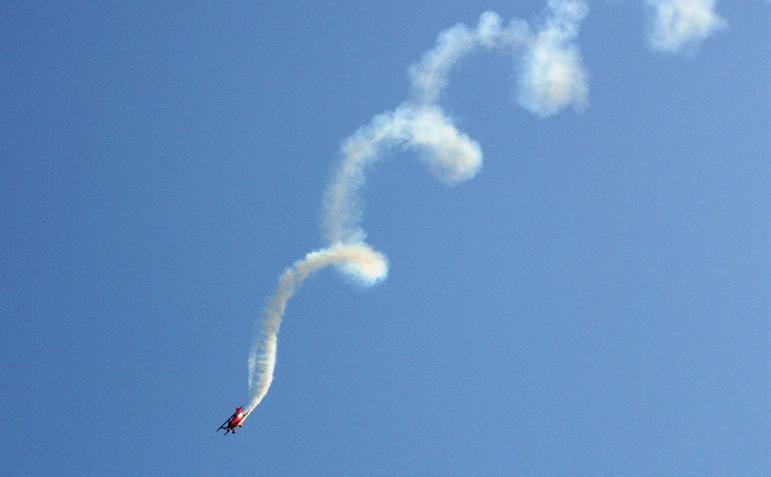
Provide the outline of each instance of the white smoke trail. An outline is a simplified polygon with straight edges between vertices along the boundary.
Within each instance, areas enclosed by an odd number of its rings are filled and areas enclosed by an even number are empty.
[[[461,23],[439,34],[436,47],[424,54],[420,62],[412,66],[409,71],[412,82],[412,97],[394,110],[377,116],[367,125],[358,130],[343,143],[341,162],[325,194],[322,229],[329,243],[364,240],[365,236],[359,225],[361,217],[360,201],[357,192],[365,182],[365,168],[381,158],[388,149],[399,145],[418,150],[434,175],[450,186],[472,178],[481,167],[482,154],[478,144],[455,128],[450,118],[435,104],[448,82],[447,77],[458,61],[478,48],[499,49],[522,54],[519,101],[523,107],[542,117],[551,116],[572,103],[579,109],[586,105],[588,90],[584,69],[576,46],[571,43],[578,33],[579,24],[588,12],[588,5],[582,0],[551,0],[548,4],[548,15],[543,28],[535,34],[523,20],[513,19],[503,28],[501,18],[494,12],[483,13],[475,30]]]
[[[545,25],[535,34],[525,21],[513,19],[504,27],[501,19],[495,12],[484,12],[474,30],[461,23],[441,33],[434,48],[423,55],[421,61],[411,67],[412,97],[391,111],[378,115],[343,142],[341,161],[325,193],[321,227],[330,247],[310,253],[287,269],[280,277],[277,291],[267,304],[262,330],[253,345],[249,357],[249,386],[253,396],[246,412],[251,412],[264,398],[272,382],[276,359],[277,335],[287,303],[306,277],[332,264],[364,285],[371,285],[385,278],[388,270],[386,258],[364,243],[365,234],[360,225],[362,213],[358,191],[365,184],[365,169],[397,146],[417,151],[434,175],[446,184],[451,185],[473,178],[482,166],[482,153],[479,144],[457,129],[451,120],[436,103],[448,81],[447,77],[459,60],[477,49],[501,49],[521,55],[522,71],[520,78],[519,103],[541,117],[552,115],[571,103],[579,108],[585,104],[587,92],[586,78],[577,48],[571,43],[577,34],[579,24],[589,10],[584,0],[549,0]]]
[[[388,267],[385,257],[371,249],[363,243],[344,244],[340,244],[307,254],[305,258],[296,262],[284,271],[280,277],[278,289],[266,307],[266,314],[260,338],[253,343],[249,358],[249,386],[253,396],[246,409],[248,415],[263,399],[271,384],[275,367],[278,332],[287,303],[304,281],[312,274],[330,265],[339,265],[360,283],[369,286],[387,277]]]
[[[447,184],[454,184],[469,179],[474,176],[481,166],[482,154],[478,144],[456,129],[449,118],[437,106],[404,104],[395,110],[376,116],[370,124],[360,129],[345,141],[342,147],[343,158],[330,185],[326,191],[322,225],[327,240],[331,243],[361,241],[366,236],[359,226],[361,211],[357,192],[365,183],[365,168],[381,157],[389,148],[400,144],[408,148],[416,149],[435,175]]]

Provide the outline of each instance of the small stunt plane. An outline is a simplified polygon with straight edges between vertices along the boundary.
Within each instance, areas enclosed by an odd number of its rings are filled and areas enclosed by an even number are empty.
[[[242,407],[237,407],[234,412],[216,431],[225,430],[225,436],[232,432],[234,435],[236,432],[236,427],[243,427],[243,422],[249,414],[245,412]]]

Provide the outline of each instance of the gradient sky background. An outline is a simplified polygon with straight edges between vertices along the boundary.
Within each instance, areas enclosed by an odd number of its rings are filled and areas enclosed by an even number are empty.
[[[641,1],[595,1],[577,40],[589,75],[590,107],[541,120],[516,104],[512,59],[485,53],[462,61],[441,104],[482,148],[486,162],[478,177],[455,188],[444,187],[409,153],[395,153],[372,170],[364,193],[367,240],[390,258],[389,280],[365,290],[330,270],[313,277],[290,303],[281,336],[276,380],[266,399],[234,439],[214,430],[246,397],[246,358],[256,320],[282,269],[322,243],[318,229],[321,196],[343,139],[376,114],[393,108],[408,95],[407,67],[433,46],[438,32],[460,22],[474,25],[483,10],[538,21],[544,1],[360,2],[5,2],[0,9],[0,198],[0,364],[0,473],[7,475],[602,475],[771,476],[769,317],[771,313],[771,89],[771,5],[762,1],[721,1],[717,9],[730,27],[677,56],[652,52],[646,42],[646,11]]]

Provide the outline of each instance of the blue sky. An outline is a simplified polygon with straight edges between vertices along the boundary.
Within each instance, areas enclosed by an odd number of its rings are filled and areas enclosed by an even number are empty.
[[[309,280],[289,304],[281,334],[276,378],[268,395],[234,439],[213,432],[234,407],[247,401],[246,360],[256,321],[283,268],[324,244],[319,228],[324,190],[334,170],[342,141],[377,114],[398,107],[409,95],[408,67],[434,46],[438,32],[461,22],[473,27],[486,9],[541,25],[545,1],[476,2],[289,2],[37,4],[10,1],[0,8],[2,160],[0,164],[0,308],[2,312],[0,469],[10,475],[691,475],[759,476],[771,473],[769,334],[771,271],[769,134],[771,7],[764,1],[719,1],[715,9],[726,25],[676,51],[656,49],[649,39],[654,5],[622,0],[593,2],[576,38],[588,87],[587,106],[540,118],[517,104],[517,80],[522,64],[505,54],[481,52],[460,61],[438,103],[459,129],[479,143],[485,163],[475,178],[451,188],[440,184],[411,151],[395,150],[370,170],[363,194],[366,240],[391,262],[388,280],[367,289],[328,269]]]

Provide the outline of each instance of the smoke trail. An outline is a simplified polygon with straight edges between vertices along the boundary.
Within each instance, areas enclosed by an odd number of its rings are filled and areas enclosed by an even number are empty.
[[[365,234],[360,227],[361,209],[357,191],[364,185],[366,168],[380,158],[390,149],[398,145],[418,151],[434,175],[450,186],[472,178],[482,166],[482,153],[477,143],[456,129],[451,120],[435,102],[439,99],[452,67],[465,56],[479,48],[504,50],[520,56],[519,104],[540,117],[551,116],[572,103],[579,109],[585,105],[588,92],[586,77],[577,47],[571,43],[578,33],[579,24],[588,12],[588,5],[581,0],[551,0],[548,4],[548,16],[542,29],[534,34],[526,22],[514,18],[503,28],[501,18],[494,12],[483,13],[475,30],[461,23],[439,34],[436,47],[424,54],[420,62],[410,67],[412,97],[392,111],[380,114],[343,142],[341,162],[325,194],[322,229],[329,243],[364,240]]]
[[[472,178],[481,167],[482,154],[478,144],[456,129],[449,118],[436,106],[421,106],[405,104],[395,110],[376,116],[370,124],[360,129],[345,141],[342,147],[343,158],[331,183],[326,192],[322,223],[325,236],[330,243],[361,241],[366,237],[359,225],[361,217],[360,201],[357,192],[365,182],[365,168],[384,155],[388,149],[400,144],[405,147],[417,150],[435,175],[447,184],[454,184]]]
[[[253,344],[249,358],[249,385],[253,396],[246,410],[248,414],[259,404],[266,394],[272,382],[276,359],[277,335],[287,303],[304,281],[312,274],[330,265],[339,265],[360,283],[369,286],[387,277],[388,267],[385,257],[371,249],[363,243],[346,244],[341,244],[309,253],[305,258],[296,262],[282,273],[277,290],[265,310],[266,316],[263,323],[262,336]]]
[[[362,212],[358,191],[365,183],[365,170],[396,146],[416,151],[435,176],[447,185],[454,185],[474,177],[482,166],[482,153],[478,143],[457,129],[451,120],[436,103],[447,84],[447,77],[457,62],[477,49],[501,49],[517,56],[521,65],[519,104],[542,118],[551,115],[571,104],[579,108],[585,104],[588,88],[577,47],[571,43],[577,35],[579,23],[589,11],[584,0],[549,0],[545,23],[535,34],[524,20],[514,19],[505,26],[495,12],[483,12],[475,29],[461,23],[441,33],[434,48],[423,55],[421,61],[409,68],[412,96],[393,110],[378,115],[343,142],[340,163],[325,193],[322,217],[322,232],[330,246],[310,253],[282,273],[277,290],[266,306],[261,332],[253,344],[249,357],[249,385],[252,396],[246,412],[251,412],[264,398],[272,382],[276,359],[277,336],[286,305],[303,281],[315,272],[328,266],[334,266],[364,285],[371,285],[386,278],[388,267],[385,257],[363,242],[366,236],[360,225]]]

